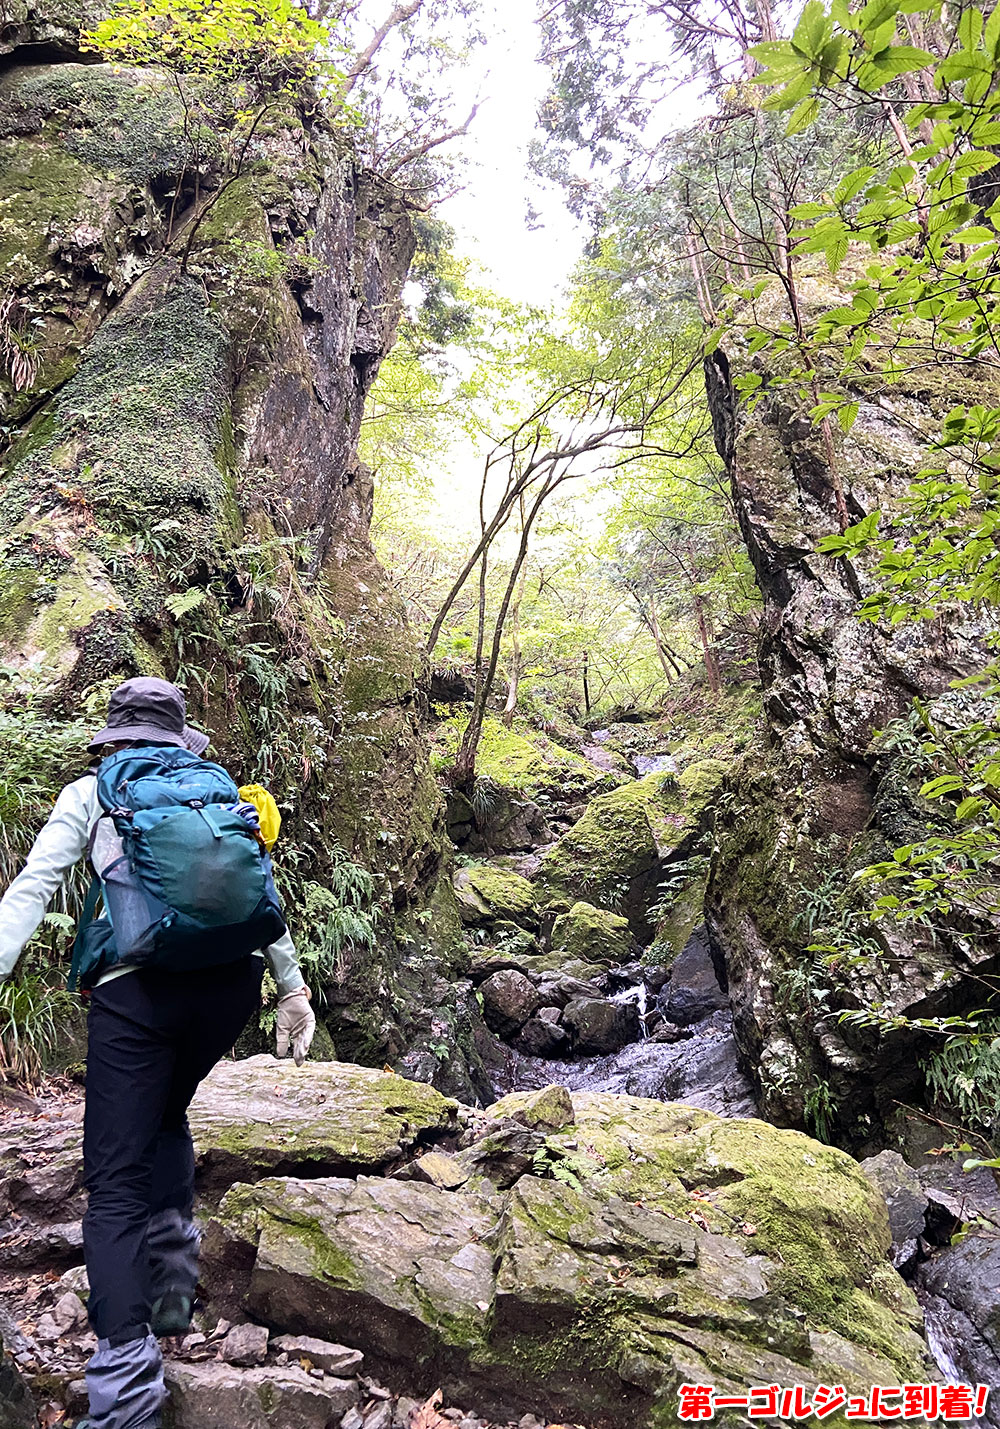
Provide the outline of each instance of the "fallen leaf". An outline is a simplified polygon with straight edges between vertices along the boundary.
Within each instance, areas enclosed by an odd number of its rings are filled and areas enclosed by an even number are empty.
[[[442,1393],[439,1389],[434,1392],[423,1406],[411,1412],[410,1429],[452,1429],[450,1423],[440,1415],[437,1411],[442,1401]]]

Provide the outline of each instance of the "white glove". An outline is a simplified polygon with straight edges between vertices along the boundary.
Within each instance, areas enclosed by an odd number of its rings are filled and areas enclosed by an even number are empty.
[[[311,994],[308,987],[303,986],[279,999],[277,1010],[277,1056],[286,1057],[290,1047],[296,1066],[301,1066],[309,1050],[316,1029],[316,1019],[310,1004]]]

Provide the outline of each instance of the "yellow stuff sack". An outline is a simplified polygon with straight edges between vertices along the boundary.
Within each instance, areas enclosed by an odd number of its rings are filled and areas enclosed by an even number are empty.
[[[267,851],[271,852],[277,840],[281,823],[281,815],[273,796],[262,785],[254,784],[241,787],[238,792],[240,799],[255,806],[258,812],[260,829]]]

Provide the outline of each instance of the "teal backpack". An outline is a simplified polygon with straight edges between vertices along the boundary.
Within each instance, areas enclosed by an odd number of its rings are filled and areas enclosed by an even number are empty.
[[[184,972],[226,963],[269,945],[286,931],[272,876],[270,861],[259,835],[255,810],[240,801],[236,785],[223,767],[176,746],[151,746],[121,750],[102,761],[96,772],[98,800],[115,832],[99,825],[89,851],[94,874],[75,946],[69,981],[70,989],[90,989],[106,971],[121,963]],[[103,895],[107,918],[93,917]]]

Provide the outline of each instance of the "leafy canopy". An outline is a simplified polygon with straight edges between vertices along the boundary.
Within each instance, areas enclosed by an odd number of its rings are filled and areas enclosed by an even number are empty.
[[[85,46],[115,60],[136,65],[161,64],[182,74],[203,75],[219,81],[252,80],[263,91],[274,92],[317,71],[319,50],[329,41],[328,29],[290,0],[145,0],[117,0],[110,15],[83,36]]]

